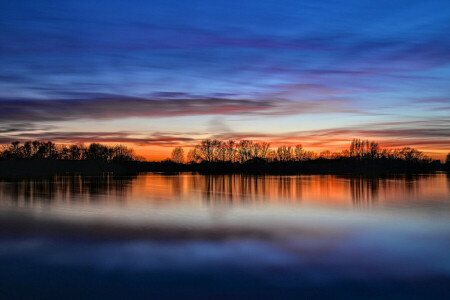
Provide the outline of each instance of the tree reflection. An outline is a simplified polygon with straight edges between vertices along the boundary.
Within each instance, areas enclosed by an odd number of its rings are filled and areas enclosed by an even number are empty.
[[[447,180],[447,184],[449,192],[450,192],[450,173],[446,173]],[[450,165],[450,161],[449,159],[449,163]]]
[[[352,177],[350,180],[350,186],[353,205],[357,207],[371,206],[378,199],[379,187],[379,178]]]
[[[205,175],[193,174],[169,175],[150,173],[136,176],[122,177],[107,175],[97,177],[89,176],[60,176],[44,179],[26,179],[11,181],[0,181],[0,203],[11,201],[20,205],[34,205],[49,203],[80,203],[121,202],[165,205],[187,203],[195,205],[220,206],[245,205],[281,205],[290,204],[299,205],[342,206],[369,207],[375,205],[396,205],[411,204],[412,202],[426,204],[435,199],[440,200],[443,194],[447,195],[450,187],[450,176],[443,174],[427,175],[399,175],[384,177],[317,175],[292,176],[266,175],[257,176],[240,174],[230,175]]]
[[[194,190],[201,191],[200,196],[206,204],[221,204],[225,205],[230,204],[247,203],[263,203],[277,199],[277,202],[291,201],[295,202],[299,202],[302,188],[301,178],[297,176],[263,176],[241,175],[206,175],[202,176],[196,176],[189,180],[188,185]]]
[[[133,180],[138,176],[118,177],[108,174],[103,176],[84,176],[80,175],[68,176],[55,176],[51,178],[39,179],[26,179],[9,181],[5,181],[0,184],[0,193],[1,197],[0,201],[7,201],[8,199],[18,204],[29,205],[57,202],[93,202],[113,199],[117,201],[124,200],[129,193]]]

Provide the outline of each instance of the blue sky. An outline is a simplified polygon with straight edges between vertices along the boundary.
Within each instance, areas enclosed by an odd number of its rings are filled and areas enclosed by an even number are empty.
[[[299,143],[316,150],[343,148],[352,137],[372,138],[389,147],[415,146],[440,158],[450,147],[450,1],[140,1],[102,1],[0,1],[0,144],[15,140],[54,138],[58,143],[99,141],[132,144],[145,155],[159,157],[175,145],[189,145],[204,137],[265,139],[274,143]]]

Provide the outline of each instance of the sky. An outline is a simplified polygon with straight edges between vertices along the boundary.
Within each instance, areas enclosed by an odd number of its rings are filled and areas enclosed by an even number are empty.
[[[14,1],[0,0],[0,145],[16,140],[52,140],[58,143],[86,143],[97,142],[129,145],[149,160],[158,160],[169,156],[173,146],[193,146],[203,138],[246,139],[270,142],[273,146],[302,144],[305,149],[317,151],[345,149],[353,138],[372,139],[387,147],[413,146],[438,159],[443,159],[450,150],[450,1],[251,1],[175,1],[171,0],[155,1]]]

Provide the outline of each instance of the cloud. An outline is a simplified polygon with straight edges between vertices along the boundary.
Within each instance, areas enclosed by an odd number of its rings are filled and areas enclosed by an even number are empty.
[[[365,113],[349,107],[349,103],[344,99],[317,99],[313,101],[293,101],[277,99],[273,100],[256,100],[216,98],[176,99],[149,99],[130,97],[111,96],[107,98],[48,100],[16,100],[0,99],[0,118],[4,121],[36,122],[49,121],[60,121],[88,119],[114,119],[134,117],[145,117],[149,118],[210,115],[237,115],[248,114],[272,116],[303,114],[332,113]]]
[[[369,137],[394,145],[412,144],[448,148],[448,124],[435,121],[406,123],[413,115],[440,118],[448,111],[448,68],[450,60],[449,15],[448,4],[416,1],[405,3],[376,3],[361,1],[343,4],[350,9],[342,10],[343,3],[306,4],[299,1],[283,7],[269,1],[221,5],[161,5],[150,3],[135,5],[99,0],[86,6],[78,1],[70,1],[59,4],[40,2],[35,4],[10,1],[0,9],[1,55],[0,68],[0,133],[2,139],[21,138],[57,139],[63,141],[103,141],[166,145],[195,142],[199,135],[189,134],[185,141],[179,133],[93,132],[80,132],[75,122],[85,120],[113,120],[133,117],[150,118],[170,117],[187,116],[203,116],[215,120],[205,129],[215,132],[217,137],[267,139],[275,143],[300,142],[319,147],[333,147],[347,143],[351,137]],[[228,115],[262,117],[310,114],[316,114],[309,125],[318,128],[332,125],[325,114],[350,114],[347,124],[359,124],[353,127],[341,123],[332,129],[295,132],[280,132],[271,136],[261,132],[239,132],[236,125],[232,133],[224,121]],[[361,124],[362,116],[382,115],[387,124]],[[58,131],[59,121],[72,121],[72,133]],[[186,131],[193,131],[191,124],[186,124]],[[43,124],[51,124],[54,128],[45,128]]]
[[[398,148],[409,146],[417,148],[436,158],[443,159],[449,150],[450,140],[449,120],[420,120],[418,121],[392,122],[365,124],[360,127],[348,127],[314,130],[283,132],[270,134],[262,132],[235,132],[227,131],[225,127],[223,132],[217,133],[209,136],[209,138],[224,140],[241,140],[248,139],[256,141],[270,142],[272,147],[277,147],[283,145],[291,145],[302,144],[304,148],[316,151],[328,150],[335,151],[346,149],[353,138],[376,140],[382,147],[391,148]],[[98,131],[94,132],[82,131],[60,131],[47,129],[46,131],[37,131],[21,132],[11,131],[3,135],[0,132],[0,144],[5,144],[16,140],[20,141],[35,140],[51,140],[57,143],[89,143],[94,142],[118,144],[132,144],[138,146],[156,146],[163,147],[192,146],[197,144],[205,137],[205,133],[191,132],[162,132],[156,131],[148,133],[127,131],[112,132]],[[387,127],[392,128],[386,131]]]
[[[409,146],[428,149],[439,150],[449,150],[450,140],[450,121],[446,120],[428,121],[421,121],[399,122],[373,123],[371,124],[361,124],[357,127],[348,127],[301,131],[285,132],[270,134],[259,132],[233,132],[216,134],[211,137],[218,139],[233,139],[240,140],[247,139],[270,142],[273,146],[302,144],[306,147],[310,147],[320,149],[340,149],[347,146],[350,141],[354,138],[369,139],[377,141],[384,147],[393,148]],[[362,128],[371,128],[369,129],[360,129]]]
[[[43,131],[54,130],[56,126],[41,125],[39,124],[28,122],[30,123],[13,122],[11,123],[0,124],[0,134],[12,134],[16,132],[28,132]]]
[[[44,132],[12,132],[8,135],[0,135],[0,144],[6,144],[14,141],[43,140],[50,140],[59,143],[90,143],[94,142],[107,143],[130,143],[142,146],[152,145],[167,146],[175,146],[192,142],[194,139],[187,136],[181,136],[176,134],[172,135],[165,133],[160,133],[156,132],[149,135],[145,135],[140,132],[131,132],[127,131],[117,132],[108,132],[102,131],[94,132],[82,131],[84,132],[69,131],[46,131]]]

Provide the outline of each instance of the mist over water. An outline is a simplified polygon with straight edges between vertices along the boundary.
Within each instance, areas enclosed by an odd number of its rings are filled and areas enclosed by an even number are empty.
[[[449,297],[450,267],[450,176],[445,174],[378,177],[316,176],[175,175],[143,174],[129,177],[104,176],[100,177],[66,176],[47,179],[28,179],[0,182],[0,266],[1,293],[7,297],[30,297],[57,298],[68,293],[74,297],[146,298],[153,297],[185,297],[187,292],[192,298],[272,298],[276,296],[287,298],[307,297],[336,299],[337,292],[341,298],[444,299]]]

